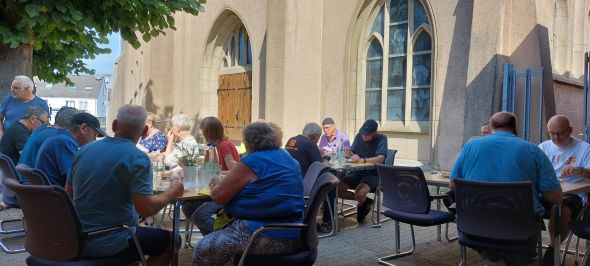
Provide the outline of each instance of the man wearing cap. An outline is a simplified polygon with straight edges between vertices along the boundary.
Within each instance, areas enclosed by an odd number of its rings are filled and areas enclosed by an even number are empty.
[[[337,128],[333,119],[331,118],[325,118],[322,122],[322,127],[324,134],[320,138],[319,146],[323,156],[327,152],[336,152],[342,147],[345,152],[346,156],[350,156],[350,142],[346,133],[341,131]]]
[[[34,167],[44,172],[47,176],[51,184],[65,187],[68,172],[70,171],[74,157],[80,147],[95,140],[97,136],[102,137],[106,136],[106,133],[100,129],[100,124],[97,118],[88,113],[78,113],[72,117],[66,133],[48,138],[40,147]]]
[[[377,132],[378,124],[374,119],[368,119],[363,125],[356,136],[351,147],[352,156],[350,158],[351,162],[356,163],[384,163],[387,152],[387,138]],[[341,180],[344,185],[339,185],[339,191],[342,192],[350,188],[355,189],[355,198],[358,203],[357,208],[357,222],[363,222],[370,210],[372,200],[367,198],[367,194],[376,189],[378,182],[377,171],[374,169],[365,171],[358,171],[350,175],[345,177]]]

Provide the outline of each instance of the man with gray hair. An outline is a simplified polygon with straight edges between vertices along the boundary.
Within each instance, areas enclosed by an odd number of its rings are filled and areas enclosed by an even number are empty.
[[[309,167],[312,163],[317,161],[320,162],[322,161],[321,155],[317,144],[322,133],[322,128],[318,124],[314,123],[307,123],[304,128],[302,134],[293,137],[288,140],[285,146],[285,148],[290,155],[296,160],[300,163],[302,176],[304,177]]]
[[[68,131],[64,128],[67,128],[73,116],[81,112],[75,108],[64,106],[57,113],[55,117],[55,123],[53,126],[49,125],[42,125],[33,132],[28,139],[22,151],[18,164],[21,167],[33,167],[36,163],[37,156],[39,149],[45,140],[56,135],[64,134]]]
[[[125,224],[134,230],[144,254],[151,256],[147,261],[149,265],[168,265],[172,258],[172,232],[158,228],[137,227],[138,214],[143,217],[151,216],[183,194],[184,188],[182,182],[177,179],[172,179],[169,190],[153,195],[152,173],[149,159],[147,155],[135,147],[141,137],[147,134],[148,128],[146,124],[147,112],[143,107],[134,105],[125,105],[119,109],[116,118],[112,123],[113,137],[108,136],[101,140],[90,143],[81,148],[74,159],[65,190],[72,196],[74,205],[79,215],[82,226],[86,230],[103,228],[117,224]],[[117,255],[137,254],[134,242],[126,231],[115,231],[87,238],[82,255],[88,257],[103,257]]]
[[[33,94],[34,84],[32,80],[26,76],[22,75],[15,77],[11,85],[11,95],[4,97],[0,103],[0,138],[4,133],[4,131],[13,125],[13,124],[21,119],[24,112],[32,106],[39,106],[43,108],[47,114],[51,114],[47,103],[39,97]]]

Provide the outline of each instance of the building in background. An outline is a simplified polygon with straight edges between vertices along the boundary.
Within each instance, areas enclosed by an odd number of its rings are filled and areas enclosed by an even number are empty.
[[[106,118],[108,102],[107,99],[108,94],[107,89],[107,81],[111,78],[100,75],[68,75],[74,84],[70,86],[65,83],[53,84],[35,80],[37,95],[47,101],[52,113],[52,117],[55,117],[56,112],[63,106],[70,106],[89,113],[97,117],[101,124],[101,128],[106,129]]]

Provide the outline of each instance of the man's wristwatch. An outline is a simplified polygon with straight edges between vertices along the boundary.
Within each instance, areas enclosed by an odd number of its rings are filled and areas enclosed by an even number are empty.
[[[364,159],[363,157],[363,163],[366,163],[367,162],[365,157]]]

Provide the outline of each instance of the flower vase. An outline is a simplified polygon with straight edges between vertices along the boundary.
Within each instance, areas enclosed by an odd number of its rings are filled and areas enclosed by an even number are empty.
[[[199,181],[197,177],[198,173],[197,166],[185,166],[183,167],[182,167],[184,178],[184,186],[188,188],[195,188],[200,187]]]

